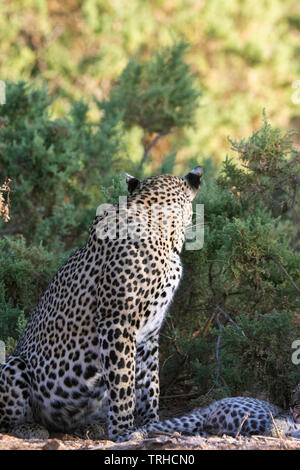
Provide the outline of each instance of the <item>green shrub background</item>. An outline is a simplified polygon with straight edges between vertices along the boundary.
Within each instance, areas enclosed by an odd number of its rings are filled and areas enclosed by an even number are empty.
[[[300,338],[299,169],[299,137],[291,128],[300,128],[299,105],[292,102],[292,83],[300,78],[300,12],[296,1],[273,0],[255,4],[249,1],[152,1],[110,2],[106,0],[28,1],[3,1],[0,6],[0,79],[6,82],[6,104],[0,106],[0,187],[7,177],[11,179],[10,222],[0,221],[0,337],[12,353],[28,316],[56,271],[72,252],[86,242],[89,226],[99,204],[118,201],[118,196],[126,193],[123,177],[124,171],[139,177],[162,173],[183,175],[197,164],[204,166],[203,184],[195,202],[205,204],[204,247],[198,251],[183,250],[184,276],[161,332],[161,386],[163,395],[197,395],[209,400],[229,394],[250,394],[267,398],[287,407],[290,388],[300,381],[300,366],[292,363],[292,341]]]

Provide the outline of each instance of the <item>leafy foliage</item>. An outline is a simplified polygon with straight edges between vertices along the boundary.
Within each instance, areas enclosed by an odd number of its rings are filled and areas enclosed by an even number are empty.
[[[42,246],[31,245],[30,247],[26,246],[25,239],[21,237],[17,238],[8,236],[0,238],[0,338],[7,340],[11,337],[10,343],[15,345],[15,341],[19,336],[25,325],[25,319],[31,312],[42,295],[53,275],[68,257],[69,252],[59,254],[48,251]]]
[[[180,41],[171,48],[167,47],[154,55],[148,60],[143,60],[139,57],[131,59],[119,77],[118,84],[112,89],[108,103],[104,102],[102,106],[106,109],[113,110],[117,113],[122,113],[126,127],[139,126],[150,135],[155,133],[167,134],[175,127],[181,128],[193,125],[195,120],[195,112],[197,108],[197,99],[199,95],[194,86],[195,78],[190,72],[189,67],[183,60],[188,45]]]
[[[215,178],[205,177],[196,202],[204,203],[205,213],[205,241],[202,251],[183,251],[184,277],[171,309],[172,323],[166,322],[163,333],[173,340],[167,342],[162,335],[164,356],[173,358],[164,364],[163,371],[167,390],[174,383],[181,383],[184,375],[187,389],[196,383],[202,392],[212,391],[216,384],[217,368],[221,365],[223,378],[227,384],[222,393],[238,393],[249,390],[253,393],[266,393],[278,403],[286,403],[289,388],[299,379],[299,371],[291,361],[291,341],[299,335],[299,315],[300,255],[292,247],[293,235],[297,229],[293,224],[291,215],[299,201],[298,188],[295,183],[299,169],[299,154],[293,149],[289,132],[283,133],[271,126],[264,114],[262,127],[248,138],[238,142],[232,142],[233,148],[238,154],[238,159],[225,159],[220,175]],[[235,329],[226,319],[222,319],[222,332],[216,329],[216,309],[219,305],[240,328]],[[219,364],[216,358],[216,336],[222,335],[222,352]],[[270,352],[258,358],[254,355],[257,349]],[[224,383],[218,379],[217,385],[222,388]],[[241,335],[241,329],[245,331],[247,339]],[[199,226],[199,221],[195,220],[195,227]],[[267,162],[262,167],[258,162]]]
[[[110,120],[101,125],[91,125],[87,118],[88,106],[82,102],[74,102],[67,119],[50,119],[50,106],[52,102],[45,87],[35,88],[23,81],[18,83],[7,82],[7,104],[0,107],[0,117],[2,124],[0,130],[0,160],[1,174],[5,177],[10,177],[13,181],[11,186],[14,203],[11,209],[12,222],[4,227],[2,222],[3,232],[9,234],[22,234],[27,242],[42,243],[48,247],[57,248],[59,244],[68,245],[67,238],[72,230],[76,230],[78,236],[84,231],[96,205],[96,200],[100,198],[99,185],[109,179],[113,169],[119,165],[118,157],[119,145],[117,120]]]
[[[84,99],[91,103],[91,115],[95,121],[98,117],[97,107],[92,101],[94,94],[99,101],[108,98],[111,87],[115,83],[128,62],[139,51],[142,58],[147,60],[152,52],[171,46],[174,41],[178,42],[183,39],[191,45],[186,58],[194,73],[196,89],[202,89],[204,98],[195,116],[195,128],[184,128],[182,137],[174,133],[164,140],[164,150],[159,145],[153,151],[149,175],[158,168],[163,155],[170,151],[175,141],[183,143],[178,153],[177,163],[182,170],[188,155],[211,155],[215,162],[220,163],[223,159],[224,148],[228,148],[227,136],[231,135],[238,139],[249,134],[259,126],[261,109],[266,108],[274,124],[283,128],[295,127],[290,121],[299,114],[299,108],[291,102],[292,82],[299,77],[299,32],[300,16],[298,0],[276,0],[260,2],[233,0],[210,0],[205,2],[185,0],[164,1],[158,0],[133,0],[129,2],[102,0],[67,0],[63,2],[39,0],[8,0],[0,3],[0,57],[1,77],[16,81],[22,79],[35,83],[47,82],[51,96],[60,94],[53,107],[56,116],[64,117],[73,100]],[[140,146],[140,136],[132,130],[130,134],[133,149]]]
[[[224,334],[222,338],[223,345],[224,369],[223,373],[226,380],[233,385],[232,393],[237,394],[242,387],[254,396],[263,393],[273,402],[280,402],[288,407],[290,398],[289,391],[291,385],[299,380],[295,366],[291,360],[291,343],[299,336],[300,326],[293,325],[293,316],[290,312],[282,311],[278,313],[275,309],[273,313],[259,314],[257,311],[251,319],[245,314],[241,315],[236,319],[241,329],[229,327],[224,328]]]
[[[184,58],[188,45],[183,42],[179,42],[170,47],[166,47],[162,51],[152,55],[149,60],[144,60],[139,56],[131,59],[121,74],[117,84],[112,88],[109,99],[98,104],[105,112],[105,119],[111,114],[121,116],[126,130],[136,126],[141,127],[143,134],[144,154],[140,164],[141,169],[151,149],[158,139],[177,129],[182,129],[195,124],[195,114],[199,104],[198,99],[201,93],[195,88],[195,76],[191,73],[190,68],[185,62]]]

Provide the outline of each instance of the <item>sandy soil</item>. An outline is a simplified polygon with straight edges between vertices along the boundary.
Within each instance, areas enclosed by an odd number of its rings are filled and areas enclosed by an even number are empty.
[[[108,440],[84,440],[68,435],[53,435],[47,440],[30,439],[26,440],[18,438],[5,434],[0,434],[0,450],[101,450],[110,450],[108,451],[125,450],[210,450],[300,450],[300,440],[282,437],[274,438],[275,437],[255,436],[248,438],[241,436],[235,438],[227,436],[203,438],[199,437],[184,437],[175,432],[173,435],[158,435],[140,442],[131,441],[118,444]]]

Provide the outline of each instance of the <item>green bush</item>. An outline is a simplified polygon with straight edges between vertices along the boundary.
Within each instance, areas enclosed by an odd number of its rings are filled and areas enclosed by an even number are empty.
[[[183,251],[184,276],[170,311],[171,322],[167,319],[162,332],[162,372],[167,394],[171,384],[180,387],[196,387],[199,393],[206,393],[215,389],[216,397],[221,386],[223,394],[257,393],[264,393],[278,403],[285,404],[290,389],[300,378],[297,366],[291,363],[291,344],[299,332],[296,328],[299,312],[300,254],[293,249],[292,241],[297,229],[292,218],[297,208],[298,187],[296,183],[299,170],[299,154],[293,149],[289,132],[285,133],[271,127],[264,114],[262,127],[247,139],[240,142],[232,142],[232,147],[238,158],[226,158],[219,175],[215,174],[212,166],[204,163],[204,181],[200,189],[196,202],[204,204],[205,214],[204,228],[205,234],[203,249],[198,251]],[[216,354],[217,331],[216,314],[219,306],[238,327],[233,327],[226,317],[219,317],[223,331],[221,360],[217,361]],[[255,353],[257,348],[268,353],[257,359]],[[221,366],[222,373],[217,382],[218,366]],[[248,341],[241,335],[241,327],[245,331]],[[165,363],[163,357],[170,357]]]
[[[222,373],[233,394],[237,394],[241,390],[246,390],[251,396],[256,396],[262,393],[274,403],[280,403],[286,407],[289,405],[290,389],[299,379],[299,373],[296,366],[292,362],[291,358],[292,352],[291,346],[293,341],[300,337],[300,326],[293,325],[293,316],[291,312],[281,311],[280,313],[275,310],[271,313],[263,314],[256,312],[252,318],[244,314],[236,318],[239,329],[232,326],[225,326],[222,336]]]
[[[152,53],[150,59],[144,61],[141,54],[131,58],[121,74],[117,83],[113,86],[108,100],[104,100],[98,105],[104,112],[104,119],[117,115],[121,116],[124,124],[124,130],[138,128],[142,133],[142,143],[144,152],[138,167],[138,172],[141,172],[151,149],[159,139],[175,131],[194,126],[201,93],[196,86],[196,77],[191,71],[191,67],[185,62],[184,58],[189,45],[181,41],[170,47],[163,48],[160,52]]]
[[[195,125],[195,115],[198,105],[197,100],[201,93],[195,89],[195,76],[191,73],[190,68],[183,60],[189,45],[183,42],[179,42],[170,47],[165,48],[160,52],[153,54],[150,59],[144,60],[140,57],[135,57],[130,60],[120,76],[118,83],[113,88],[108,102],[101,103],[105,110],[108,104],[110,112],[121,113],[126,127],[138,126],[151,135],[155,133],[162,134],[168,134],[172,129]]]
[[[0,107],[0,142],[0,159],[1,177],[8,177],[12,179],[13,202],[11,206],[11,220],[9,224],[0,221],[0,229],[5,234],[22,234],[28,243],[41,244],[50,249],[65,249],[77,243],[86,233],[88,225],[101,199],[100,185],[109,181],[114,169],[120,165],[118,154],[120,141],[117,118],[109,120],[102,124],[91,125],[87,118],[88,106],[82,102],[74,102],[66,119],[51,119],[51,105],[53,100],[49,96],[46,88],[36,88],[24,82],[15,83],[7,82],[7,91],[6,104]]]
[[[0,339],[6,341],[9,337],[15,340],[19,337],[25,325],[26,319],[39,300],[47,286],[51,278],[69,255],[68,251],[60,255],[46,250],[42,245],[38,246],[26,246],[24,238],[8,237],[9,236],[0,238],[0,330]]]

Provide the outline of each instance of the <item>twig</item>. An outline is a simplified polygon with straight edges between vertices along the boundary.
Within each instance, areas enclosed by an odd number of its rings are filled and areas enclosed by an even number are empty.
[[[193,334],[193,338],[194,337],[198,336],[198,334],[202,333],[202,337],[203,339],[206,335],[209,328],[211,324],[214,320],[217,312],[216,313],[216,309],[214,309],[211,316],[210,317],[207,321],[202,331],[200,330]]]
[[[273,415],[271,411],[269,411],[270,416],[274,427],[278,438],[280,439],[280,441],[284,448],[287,448],[283,440],[283,438],[282,434],[279,430],[277,425],[274,419]]]
[[[300,289],[296,284],[293,279],[282,265],[275,257],[271,256],[270,257],[277,265],[282,271],[289,280],[296,290],[300,293]]]
[[[210,263],[209,268],[208,274],[209,280],[209,285],[213,295],[215,298],[216,292],[215,294],[215,290],[213,286],[213,277],[212,275],[213,263]]]
[[[182,398],[191,398],[199,396],[199,392],[193,392],[195,393],[186,394],[168,395],[158,397],[161,399],[165,399]]]
[[[220,315],[221,315],[235,327],[242,330],[241,331],[243,336],[246,337],[245,333],[243,331],[231,318],[228,314],[221,309],[221,307],[217,306],[214,310],[218,312],[216,316],[215,315],[215,320],[219,329],[219,334],[217,339],[216,348],[216,356],[218,368],[217,369],[217,374],[216,378],[215,383],[210,389],[208,392],[209,393],[212,391],[216,384],[218,384],[219,380],[221,380],[226,389],[229,396],[231,395],[230,389],[224,378],[222,377],[221,372],[220,348],[220,346],[222,334],[223,329],[219,319]]]
[[[171,316],[168,320],[169,320],[170,328],[174,331],[173,336],[174,337],[170,338],[173,345],[176,351],[179,356],[184,358],[184,362],[186,360],[187,356],[186,352],[185,355],[180,349],[177,343],[176,333],[174,325],[172,321],[172,320]]]
[[[155,430],[150,430],[148,433],[148,435],[155,437],[160,435],[163,436],[170,437],[174,435],[174,432],[159,431]],[[147,438],[147,442],[151,439]],[[180,437],[182,437],[181,435]]]
[[[175,355],[173,354],[172,354],[168,356],[164,361],[161,367],[161,372],[163,371],[165,366],[169,359],[173,357]]]
[[[173,335],[172,337],[168,336],[168,337],[171,341],[171,343],[179,357],[183,359],[179,360],[179,365],[177,369],[176,367],[175,375],[169,381],[163,389],[168,390],[176,381],[178,377],[178,375],[182,369],[180,366],[183,366],[186,362],[188,357],[188,353],[184,354],[180,349],[180,348],[177,343],[176,333],[175,328],[172,321],[171,317],[167,318],[166,323],[168,329],[171,333]],[[164,364],[175,354],[171,354],[164,362],[162,368],[166,365]]]
[[[226,320],[230,322],[232,325],[241,330],[243,336],[246,337],[245,333],[244,332],[238,324],[232,320],[232,318],[218,306],[217,305],[216,310],[220,313],[218,314],[222,314]]]
[[[245,415],[242,420],[240,424],[237,432],[235,436],[235,438],[239,437],[239,435],[245,422],[250,415],[250,413],[249,413]]]
[[[222,327],[219,320],[219,314],[221,313],[218,313],[215,319],[219,329],[220,333],[217,339],[216,348],[216,354],[217,364],[218,368],[217,369],[216,384],[221,380],[226,389],[229,396],[231,395],[230,389],[224,378],[222,377],[221,372],[221,368],[220,351],[219,353],[222,333]]]

